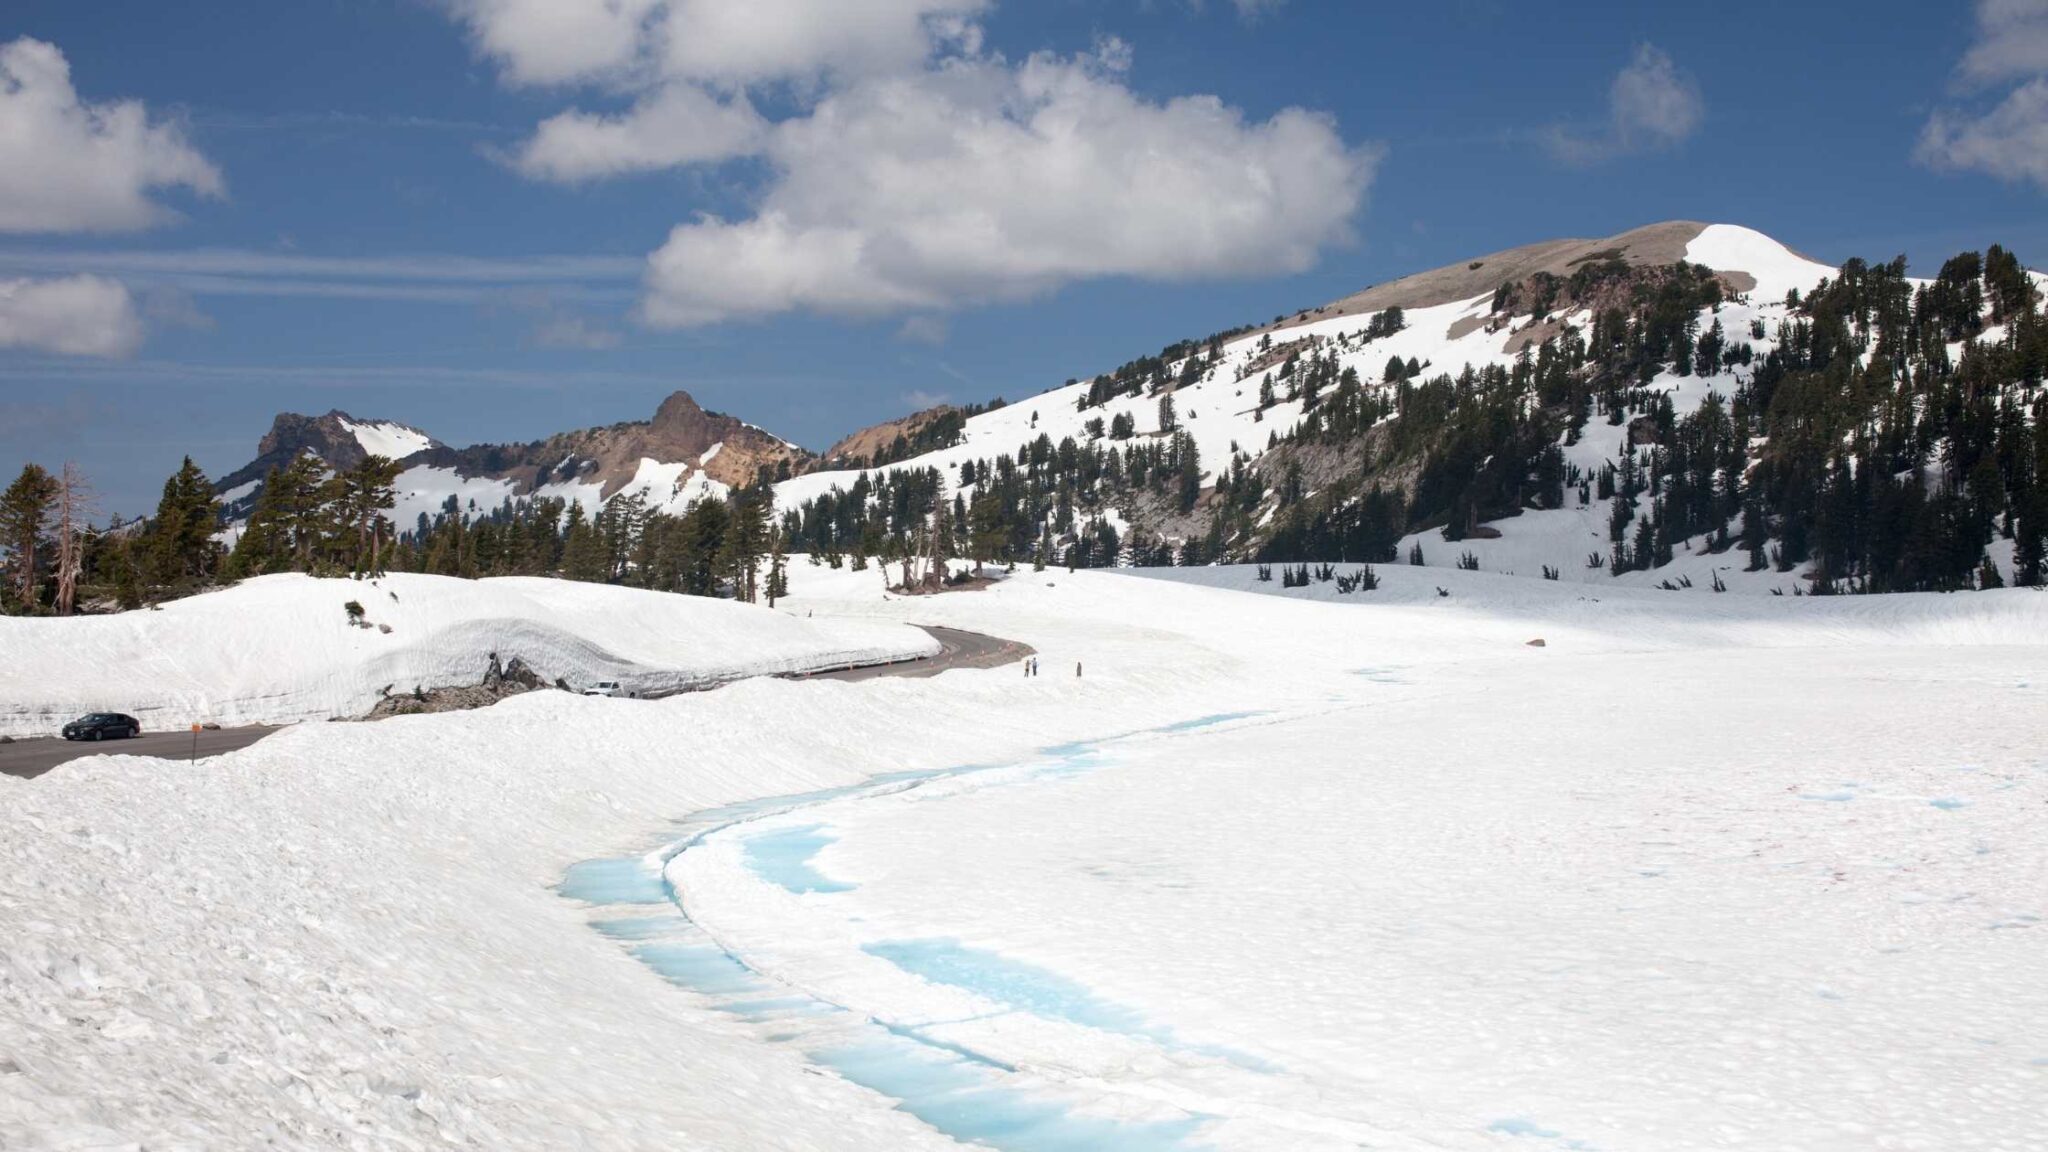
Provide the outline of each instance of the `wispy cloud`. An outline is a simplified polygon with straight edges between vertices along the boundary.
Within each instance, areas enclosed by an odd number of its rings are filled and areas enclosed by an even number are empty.
[[[1965,106],[1940,108],[1931,114],[1915,147],[1915,160],[1930,168],[1979,171],[2007,181],[2030,181],[2048,190],[2048,0],[1981,0],[1977,7],[1978,38],[1956,67],[1957,94],[1973,96],[2017,81],[1995,104],[1985,105],[1982,98],[1964,99]]]
[[[466,304],[500,301],[525,292],[565,301],[618,302],[632,300],[645,262],[639,257],[585,256],[545,256],[499,259],[430,254],[406,254],[366,257],[333,257],[245,249],[123,250],[21,248],[0,250],[0,274],[97,273],[140,287],[156,286],[200,296],[287,296]]]
[[[1669,148],[1691,137],[1705,118],[1705,103],[1695,82],[1675,64],[1670,56],[1652,44],[1639,44],[1629,63],[1615,77],[1610,86],[1607,123],[1595,131],[1563,124],[1551,126],[1543,135],[1544,144],[1558,161],[1575,165],[1593,164],[1628,154]]]
[[[554,391],[611,386],[636,387],[704,387],[716,382],[683,378],[672,372],[640,372],[577,368],[534,369],[424,364],[333,365],[321,364],[232,364],[142,359],[122,363],[52,358],[0,361],[0,383],[23,382],[131,383],[164,385],[291,384],[326,388],[389,387],[398,384]],[[764,385],[812,385],[815,378],[762,379]]]
[[[896,337],[901,341],[936,346],[944,344],[948,337],[948,325],[944,317],[932,315],[921,314],[908,317],[897,330]]]
[[[545,348],[591,350],[610,350],[620,346],[621,337],[618,332],[585,316],[573,314],[554,314],[545,318],[536,326],[531,338],[536,346]]]
[[[338,131],[405,131],[510,137],[524,132],[523,127],[470,120],[413,115],[384,115],[335,110],[304,112],[249,113],[226,110],[203,110],[193,114],[188,121],[193,127],[207,131],[282,131],[301,132],[328,129]]]

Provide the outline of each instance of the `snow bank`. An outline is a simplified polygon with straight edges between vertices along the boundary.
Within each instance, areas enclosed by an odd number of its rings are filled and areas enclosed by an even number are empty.
[[[548,679],[565,678],[577,688],[599,679],[616,680],[641,693],[660,693],[750,675],[805,671],[913,657],[937,650],[929,636],[897,625],[807,620],[745,604],[554,580],[517,578],[466,581],[434,576],[396,575],[363,582],[279,574],[166,605],[160,610],[67,619],[0,619],[0,734],[45,735],[85,711],[104,710],[134,714],[147,730],[180,727],[193,722],[274,723],[364,714],[383,693],[478,683],[493,652],[506,662],[516,655]],[[360,602],[371,628],[352,627],[343,606]]]

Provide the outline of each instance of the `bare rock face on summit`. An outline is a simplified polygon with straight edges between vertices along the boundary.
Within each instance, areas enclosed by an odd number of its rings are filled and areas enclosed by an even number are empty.
[[[1322,307],[1290,316],[1272,327],[1281,328],[1344,316],[1372,313],[1390,308],[1417,309],[1469,299],[1495,290],[1504,283],[1518,283],[1542,272],[1567,279],[1581,264],[1616,259],[1638,267],[1666,266],[1685,259],[1686,249],[1709,225],[1691,221],[1668,221],[1637,228],[1603,239],[1557,239],[1510,249],[1372,286]],[[1719,270],[1732,292],[1745,292],[1754,287],[1754,280],[1742,271]]]

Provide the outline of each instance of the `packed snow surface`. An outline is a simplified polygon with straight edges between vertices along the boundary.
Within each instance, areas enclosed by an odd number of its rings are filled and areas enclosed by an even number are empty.
[[[1245,569],[1014,574],[983,592],[888,598],[877,575],[798,563],[783,617],[749,611],[717,637],[736,651],[774,644],[782,625],[918,620],[1010,636],[1038,647],[1041,676],[1011,668],[854,683],[761,680],[652,702],[532,693],[487,710],[366,725],[305,725],[199,766],[99,756],[0,787],[0,1146],[938,1148],[969,1140],[1005,1149],[2036,1149],[2048,1105],[2048,838],[2043,838],[2048,597],[2033,592],[1815,599],[1672,593],[1387,565],[1376,592],[1281,588]],[[510,584],[568,614],[585,588]]]
[[[937,643],[914,629],[879,622],[801,619],[748,605],[557,580],[514,578],[468,581],[436,576],[396,575],[362,581],[277,574],[162,606],[161,610],[69,619],[0,617],[0,734],[45,736],[86,711],[118,711],[136,716],[146,730],[181,728],[193,722],[277,723],[362,715],[385,693],[479,683],[494,653],[505,663],[517,656],[549,680],[564,678],[575,688],[603,678],[643,693],[667,692],[747,675],[806,671],[926,655]],[[367,627],[352,626],[345,606],[359,604]]]

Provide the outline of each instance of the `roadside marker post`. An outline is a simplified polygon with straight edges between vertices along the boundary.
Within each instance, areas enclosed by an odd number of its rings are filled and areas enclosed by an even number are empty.
[[[196,757],[197,745],[201,728],[201,724],[196,722],[191,724],[192,742],[191,756],[189,757],[188,762],[196,762]]]

